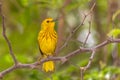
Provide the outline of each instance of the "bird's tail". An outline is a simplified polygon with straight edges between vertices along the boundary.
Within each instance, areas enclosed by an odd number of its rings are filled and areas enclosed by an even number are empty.
[[[42,66],[42,70],[46,72],[53,72],[55,68],[55,66],[54,61],[46,61],[48,62],[44,62]]]

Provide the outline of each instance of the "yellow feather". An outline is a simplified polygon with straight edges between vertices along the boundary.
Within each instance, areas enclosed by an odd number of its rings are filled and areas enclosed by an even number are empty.
[[[49,56],[54,56],[54,52],[56,47],[57,41],[57,35],[55,30],[54,29],[55,23],[52,18],[47,18],[49,19],[46,19],[42,22],[41,27],[41,29],[38,35],[38,40],[40,49],[43,55],[42,54],[43,58],[47,58]],[[46,61],[48,62],[44,62],[42,66],[42,70],[46,71],[44,72],[54,71],[55,68],[54,61]]]

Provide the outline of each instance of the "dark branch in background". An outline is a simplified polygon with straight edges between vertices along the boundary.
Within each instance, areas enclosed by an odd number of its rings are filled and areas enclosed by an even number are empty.
[[[81,23],[74,28],[69,35],[64,43],[57,52],[58,54],[59,52],[60,51],[65,47],[66,47],[69,41],[77,30],[82,26],[83,26],[86,19],[92,12],[95,6],[95,3],[94,3],[90,10],[87,14],[85,14],[83,19]]]
[[[7,43],[9,48],[10,54],[15,64],[15,66],[18,62],[13,52],[11,44],[9,40],[6,35],[5,20],[5,18],[2,12],[2,3],[0,3],[0,15],[2,19],[2,23],[3,33],[2,31],[3,36],[5,39]]]
[[[5,30],[6,31],[4,19],[4,14],[3,16],[2,12],[1,8],[2,10],[1,5],[0,3],[0,14],[2,18],[2,24],[3,32],[3,36],[8,44],[9,50],[10,50],[10,54],[12,57],[15,63],[16,64],[0,72],[0,78],[2,78],[7,74],[17,69],[26,68],[33,69],[37,69],[37,66],[41,65],[43,62],[51,60],[57,61],[61,61],[63,62],[67,61],[71,58],[78,54],[80,54],[84,52],[91,52],[91,56],[90,57],[87,65],[83,67],[79,68],[81,69],[81,73],[82,79],[83,80],[83,75],[84,71],[88,69],[90,66],[94,57],[96,50],[101,48],[102,47],[103,47],[111,43],[120,43],[120,39],[115,39],[109,38],[103,42],[91,48],[86,48],[82,47],[77,49],[72,52],[71,52],[64,56],[60,57],[50,57],[46,59],[42,59],[40,62],[36,62],[29,64],[25,64],[19,63],[15,57],[13,52],[12,49],[10,42],[7,37],[6,34]],[[70,35],[63,46],[64,47],[65,47],[70,39],[74,33],[71,33]],[[96,4],[94,4],[89,13],[88,15],[87,13],[87,16],[91,13],[95,5]],[[83,18],[83,21],[80,25],[79,27],[82,26],[86,18],[86,16],[84,20]],[[86,39],[85,43],[86,45],[87,37]],[[90,31],[90,26],[89,29]]]

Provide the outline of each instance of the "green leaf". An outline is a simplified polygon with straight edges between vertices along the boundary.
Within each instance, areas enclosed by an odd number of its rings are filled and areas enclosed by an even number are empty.
[[[107,35],[108,37],[112,37],[111,36],[114,38],[116,38],[120,33],[120,29],[114,29],[110,31]]]
[[[113,22],[120,13],[120,10],[118,10],[113,14],[112,19]]]
[[[21,0],[21,4],[24,6],[28,6],[29,2],[28,0]]]

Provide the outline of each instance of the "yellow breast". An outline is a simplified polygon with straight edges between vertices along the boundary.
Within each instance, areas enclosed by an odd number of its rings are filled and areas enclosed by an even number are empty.
[[[53,55],[56,47],[57,41],[57,36],[55,31],[53,32],[44,31],[40,31],[38,38],[39,45],[41,50],[43,54],[48,55]]]

